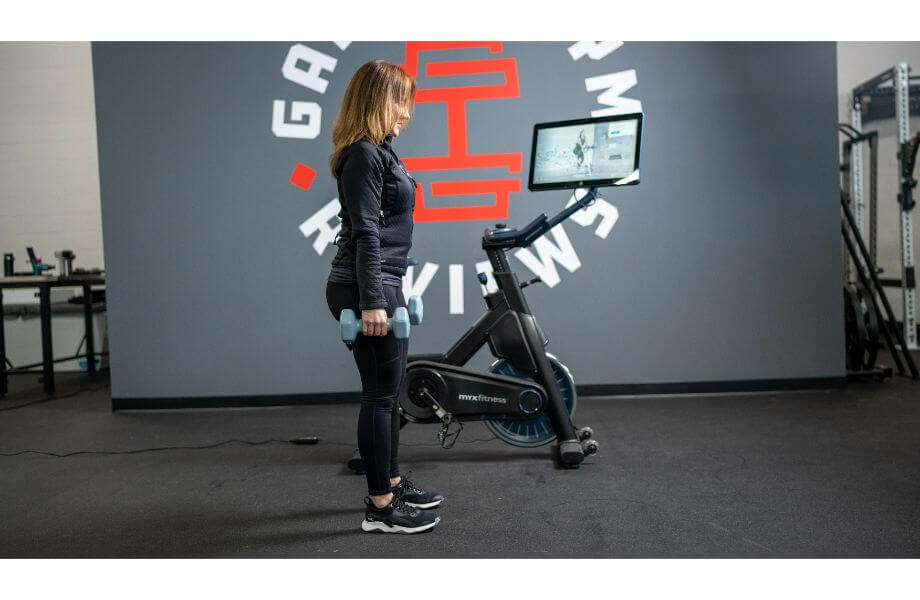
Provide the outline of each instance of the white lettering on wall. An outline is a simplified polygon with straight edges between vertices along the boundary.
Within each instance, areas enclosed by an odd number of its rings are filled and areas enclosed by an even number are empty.
[[[464,314],[464,293],[463,276],[464,268],[462,264],[449,264],[449,310],[450,314]]]
[[[580,225],[586,227],[592,225],[599,216],[600,222],[593,234],[605,240],[618,219],[618,212],[617,208],[599,197],[592,204],[572,214],[571,220]],[[567,208],[576,202],[576,196],[574,193],[566,204]]]
[[[406,273],[403,277],[403,293],[405,300],[414,295],[422,295],[432,280],[440,265],[426,262],[423,267],[417,279],[415,277],[415,265],[408,266]]]
[[[307,122],[290,123],[285,121],[285,100],[274,100],[273,104],[272,125],[272,132],[278,137],[308,139],[315,139],[320,133],[322,109],[320,105],[314,102],[307,102],[295,101],[291,103],[291,121],[303,121],[306,116]]]
[[[317,92],[323,95],[328,85],[328,81],[321,76],[322,70],[334,71],[337,63],[336,59],[302,44],[296,44],[290,48],[282,69],[283,76],[287,79]],[[302,61],[308,64],[309,68],[305,71],[297,65]]]
[[[334,198],[308,219],[301,224],[299,228],[305,237],[309,239],[313,234],[317,234],[316,238],[313,243],[313,249],[321,256],[334,240],[335,236],[341,228],[341,221],[334,227],[329,224],[330,219],[337,216],[340,209],[340,204],[338,198]]]
[[[598,97],[598,102],[609,107],[591,111],[592,117],[596,117],[642,111],[641,101],[620,96],[637,84],[637,75],[634,69],[624,71],[592,77],[585,79],[586,89],[590,91],[604,90]]]
[[[617,41],[596,42],[588,41],[580,41],[568,47],[568,51],[574,61],[578,60],[586,55],[593,60],[600,60],[623,45],[623,42]]]
[[[561,223],[554,227],[545,235],[537,239],[533,245],[539,255],[539,259],[528,249],[521,249],[515,252],[515,256],[534,273],[539,276],[549,287],[553,287],[561,281],[555,266],[556,260],[569,271],[573,272],[580,267],[581,263]],[[556,242],[555,245],[546,238],[551,234]]]

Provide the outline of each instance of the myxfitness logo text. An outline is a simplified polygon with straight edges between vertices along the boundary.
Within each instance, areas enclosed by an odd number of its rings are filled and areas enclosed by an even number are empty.
[[[483,402],[499,404],[507,404],[509,399],[502,397],[494,397],[481,394],[458,394],[458,400],[478,402]]]

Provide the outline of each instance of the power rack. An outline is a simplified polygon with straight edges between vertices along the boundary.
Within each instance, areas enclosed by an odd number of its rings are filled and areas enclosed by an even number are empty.
[[[912,174],[920,141],[920,135],[911,138],[909,120],[910,114],[920,114],[920,85],[911,85],[911,81],[920,81],[920,77],[910,75],[910,66],[903,61],[853,89],[851,97],[851,123],[847,130],[841,130],[850,138],[844,147],[844,165],[848,166],[844,193],[851,199],[856,231],[865,231],[865,217],[867,209],[863,187],[863,142],[869,143],[871,154],[871,195],[869,208],[869,256],[874,266],[877,254],[877,132],[863,133],[863,125],[871,121],[894,117],[896,121],[898,148],[898,202],[900,210],[901,240],[901,278],[879,278],[883,287],[901,287],[903,301],[902,332],[908,350],[918,350],[916,277],[914,259],[912,213],[914,207],[913,190],[917,183]]]

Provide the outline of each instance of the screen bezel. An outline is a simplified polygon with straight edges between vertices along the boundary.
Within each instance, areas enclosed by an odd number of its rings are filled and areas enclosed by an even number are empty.
[[[574,180],[548,183],[534,184],[533,180],[534,176],[536,147],[539,130],[560,127],[630,120],[637,120],[637,140],[633,172],[638,171],[642,141],[643,112],[581,119],[538,123],[534,125],[529,171],[528,190],[533,191],[564,189],[572,189],[592,187],[603,187],[617,185],[618,181],[625,178]],[[619,185],[638,185],[640,179],[638,179]]]

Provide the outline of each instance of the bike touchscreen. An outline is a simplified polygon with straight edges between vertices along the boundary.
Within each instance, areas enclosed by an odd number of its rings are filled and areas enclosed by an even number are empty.
[[[615,185],[634,185],[639,183],[639,155],[643,113],[633,113],[621,115],[535,124],[534,129],[528,189],[541,190],[586,187],[599,187]]]

